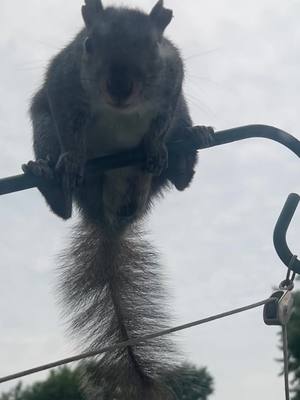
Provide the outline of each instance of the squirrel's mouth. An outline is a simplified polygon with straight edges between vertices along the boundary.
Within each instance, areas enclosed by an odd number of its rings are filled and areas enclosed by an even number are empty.
[[[134,113],[140,107],[141,103],[140,101],[135,101],[128,103],[121,103],[115,102],[105,101],[106,106],[111,110],[117,113],[123,114],[127,114]]]
[[[107,105],[108,105],[112,108],[116,110],[124,111],[128,111],[134,107],[136,105],[131,103],[129,104],[120,102],[116,102],[106,101]]]
[[[108,105],[113,108],[120,111],[128,111],[136,107],[140,101],[141,88],[141,84],[136,81],[128,80],[117,79],[113,81],[111,80],[106,80],[101,83],[101,94]]]

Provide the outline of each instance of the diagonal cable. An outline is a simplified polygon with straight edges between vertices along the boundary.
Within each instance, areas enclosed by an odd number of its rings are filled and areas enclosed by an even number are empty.
[[[268,298],[268,299],[242,307],[229,311],[218,314],[199,320],[175,327],[141,337],[141,338],[132,339],[96,350],[60,360],[20,372],[0,378],[0,384],[6,382],[53,368],[85,359],[97,356],[98,355],[118,349],[136,345],[162,336],[192,328],[193,327],[201,325],[236,314],[260,307],[268,303],[276,300],[273,298]]]

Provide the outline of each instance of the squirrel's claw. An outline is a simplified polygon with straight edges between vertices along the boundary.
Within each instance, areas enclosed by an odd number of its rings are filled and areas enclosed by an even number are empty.
[[[213,139],[214,130],[212,127],[200,126],[194,126],[190,128],[189,127],[189,131],[192,136],[193,142],[198,149],[211,147],[214,143],[214,137]]]
[[[30,161],[26,164],[23,164],[22,167],[23,172],[27,174],[31,174],[38,177],[47,179],[48,180],[54,180],[55,176],[54,169],[50,159],[48,157],[46,160],[42,159],[39,159],[35,161]]]

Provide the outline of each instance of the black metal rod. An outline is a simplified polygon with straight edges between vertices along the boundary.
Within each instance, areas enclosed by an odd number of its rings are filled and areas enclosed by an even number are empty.
[[[286,201],[276,224],[273,235],[273,242],[277,253],[283,263],[293,271],[299,274],[300,272],[300,260],[295,259],[291,266],[290,263],[294,255],[291,251],[288,246],[286,237],[288,228],[296,210],[300,200],[300,195],[293,193],[288,196]]]
[[[215,142],[214,146],[219,145],[230,143],[241,140],[252,138],[264,138],[272,140],[282,144],[283,145],[288,148],[300,158],[300,141],[290,134],[284,131],[272,126],[266,125],[258,125],[249,125],[230,129],[218,132],[214,136]]]
[[[213,147],[233,142],[250,138],[267,138],[278,142],[287,147],[300,158],[300,142],[294,137],[286,132],[274,127],[265,125],[249,125],[221,131],[211,134],[211,145],[203,147],[202,145],[191,142],[172,142],[168,143],[168,148],[169,152],[180,152],[187,149],[201,149],[209,147]],[[131,165],[138,165],[143,164],[145,157],[139,148],[121,153],[107,156],[87,161],[86,172],[87,175],[93,175],[106,170],[120,168]],[[16,176],[0,179],[0,195],[16,192],[36,187],[41,180],[31,176],[22,174]]]

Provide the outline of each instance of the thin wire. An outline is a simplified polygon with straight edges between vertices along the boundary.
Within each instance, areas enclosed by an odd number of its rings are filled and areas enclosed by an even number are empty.
[[[273,298],[269,298],[267,299],[256,303],[219,314],[196,321],[161,331],[156,333],[150,334],[140,338],[132,339],[94,351],[89,352],[79,355],[67,358],[54,362],[7,376],[0,379],[0,384],[6,382],[43,371],[92,357],[118,349],[136,345],[166,335],[184,330],[230,316],[236,314],[244,312],[264,305],[270,302],[277,301]]]
[[[287,325],[285,324],[283,325],[282,326],[282,332],[283,344],[284,364],[284,370],[285,390],[285,394],[286,400],[288,400],[290,399],[289,392],[289,370],[288,351],[288,344],[287,329]]]

